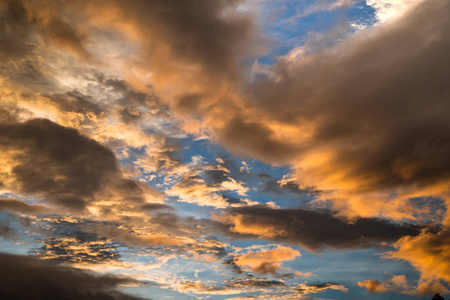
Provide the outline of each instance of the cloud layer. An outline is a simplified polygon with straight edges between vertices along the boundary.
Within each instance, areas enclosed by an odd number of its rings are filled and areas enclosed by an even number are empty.
[[[233,208],[226,210],[224,214],[217,217],[218,221],[223,223],[230,232],[257,237],[281,241],[287,243],[296,244],[311,250],[317,250],[329,247],[340,249],[362,248],[369,247],[384,242],[394,242],[404,236],[414,236],[419,234],[421,227],[412,225],[398,225],[381,219],[371,218],[360,218],[349,220],[334,216],[330,211],[313,211],[300,208],[286,209],[275,209],[263,206],[254,206],[252,207]]]
[[[132,283],[132,280],[110,276],[99,276],[95,274],[78,269],[49,264],[38,259],[26,256],[20,256],[4,254],[0,254],[1,276],[0,295],[3,299],[17,300],[34,298],[41,299],[77,299],[100,300],[137,300],[141,298],[126,295],[115,290],[118,285],[123,284]]]

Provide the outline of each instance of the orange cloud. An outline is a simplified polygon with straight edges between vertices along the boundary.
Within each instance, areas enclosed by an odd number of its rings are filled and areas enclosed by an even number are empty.
[[[347,248],[363,248],[383,242],[394,242],[406,235],[418,235],[422,227],[406,224],[402,225],[375,218],[364,218],[348,219],[337,216],[329,211],[316,211],[299,208],[283,209],[276,209],[266,206],[257,205],[245,207],[239,207],[227,209],[221,215],[213,217],[219,222],[223,224],[228,231],[246,236],[258,237],[302,246],[312,251],[317,251],[327,247],[342,249]]]
[[[280,262],[293,260],[297,257],[301,256],[300,252],[291,248],[283,246],[276,246],[278,247],[272,250],[263,250],[255,252],[249,252],[243,255],[240,255],[235,258],[235,263],[240,266],[248,266],[253,272],[263,274],[268,274],[277,275],[277,273],[282,267]]]
[[[437,233],[429,232],[425,232],[415,237],[404,237],[394,244],[397,250],[390,252],[385,256],[388,258],[398,259],[407,261],[420,271],[421,277],[417,287],[420,294],[428,294],[433,293],[432,287],[436,288],[435,292],[447,293],[447,288],[439,281],[444,281],[450,285],[450,231],[445,227],[443,230]]]
[[[348,290],[346,287],[340,284],[332,283],[325,283],[321,284],[302,284],[298,285],[297,289],[301,295],[303,295],[322,292],[330,289],[335,290],[337,290],[343,292],[347,292]]]
[[[448,64],[444,43],[433,42],[448,40],[447,1],[427,1],[416,5],[392,23],[379,25],[348,37],[343,43],[328,51],[316,51],[308,44],[294,57],[281,57],[269,71],[270,76],[255,81],[243,75],[241,62],[260,48],[259,33],[251,16],[238,9],[239,2],[198,0],[181,5],[166,1],[130,2],[96,0],[88,3],[55,1],[23,1],[23,22],[28,28],[24,36],[33,31],[33,25],[26,22],[29,13],[40,17],[45,24],[59,23],[52,35],[62,47],[81,54],[86,40],[110,37],[124,42],[129,49],[116,66],[102,60],[105,70],[119,71],[129,79],[129,85],[156,92],[179,115],[198,118],[199,132],[206,130],[231,151],[252,156],[274,164],[289,164],[294,166],[297,180],[302,184],[334,192],[319,199],[330,200],[345,216],[380,216],[397,220],[417,218],[417,214],[427,214],[411,204],[410,198],[424,196],[445,197],[448,181],[448,124],[446,100],[448,69],[440,66]],[[49,17],[51,11],[61,11],[56,22]],[[110,129],[120,133],[126,128],[118,126]],[[105,52],[88,51],[93,55]],[[196,132],[189,123],[189,132]],[[436,37],[430,40],[429,31]],[[43,34],[35,28],[35,35]],[[137,116],[134,110],[130,117]],[[72,20],[83,20],[76,24]],[[396,72],[390,72],[395,65]]]
[[[408,284],[407,280],[405,275],[397,275],[399,276],[394,276],[389,280],[385,282],[381,282],[377,280],[368,280],[360,282],[357,282],[358,286],[363,287],[370,293],[385,293],[390,292],[397,293],[415,295],[415,287]]]

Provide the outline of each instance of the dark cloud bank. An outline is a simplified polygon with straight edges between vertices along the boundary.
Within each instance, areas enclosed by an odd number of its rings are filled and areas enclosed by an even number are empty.
[[[2,181],[13,180],[12,186],[20,192],[32,195],[41,196],[46,200],[58,205],[76,209],[84,209],[88,203],[95,201],[97,193],[103,192],[109,188],[115,187],[121,190],[125,199],[142,200],[144,187],[136,181],[124,179],[121,174],[117,160],[113,152],[109,149],[95,141],[80,134],[77,130],[59,125],[47,119],[32,119],[21,123],[12,117],[0,123],[0,149],[6,153],[10,153],[16,163],[9,174],[0,174],[0,185],[4,185]],[[10,201],[9,206],[17,205]]]
[[[274,209],[263,206],[252,206],[227,209],[218,219],[224,223],[229,231],[239,233],[245,236],[261,237],[292,244],[297,244],[314,251],[321,250],[328,247],[339,249],[366,248],[384,242],[394,242],[404,236],[417,236],[424,227],[415,225],[397,224],[381,219],[373,218],[357,218],[353,220],[348,220],[334,216],[330,211],[313,211],[300,208],[284,209]],[[258,230],[263,227],[264,231]]]
[[[450,50],[449,18],[450,0],[429,0],[422,3],[394,23],[380,25],[352,36],[333,49],[307,53],[296,60],[280,59],[272,68],[272,75],[247,86],[246,106],[253,108],[249,111],[260,118],[247,118],[243,115],[230,121],[218,134],[230,149],[240,152],[246,152],[265,161],[291,163],[296,156],[326,150],[332,153],[331,160],[319,165],[319,171],[317,182],[329,175],[345,173],[343,180],[357,180],[363,182],[357,189],[368,191],[411,185],[420,188],[444,181],[448,182],[450,175],[450,124],[448,116],[450,109],[449,95],[450,61],[448,54]],[[270,121],[293,126],[306,126],[312,129],[311,138],[301,143],[296,142],[297,138],[279,140],[272,138],[278,134],[267,126]],[[317,172],[305,172],[305,176],[313,176]]]
[[[126,284],[135,283],[133,280],[106,275],[97,275],[94,273],[78,269],[51,264],[33,257],[13,255],[0,253],[0,298],[11,300],[24,300],[37,299],[48,300],[78,300],[82,299],[91,300],[143,300],[140,298],[126,295],[116,290],[117,286],[121,284]]]

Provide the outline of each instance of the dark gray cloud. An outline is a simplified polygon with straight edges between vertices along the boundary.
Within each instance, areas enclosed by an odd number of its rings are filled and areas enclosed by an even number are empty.
[[[16,199],[4,198],[0,198],[0,211],[6,210],[14,212],[27,213],[44,213],[49,212],[48,208],[42,205],[30,204],[21,201]]]
[[[332,289],[335,290],[339,290],[343,292],[347,292],[347,288],[341,284],[329,282],[326,282],[322,283],[302,284],[301,284],[296,288],[294,289],[297,290],[299,294],[304,295],[313,293],[317,293]]]
[[[450,160],[447,154],[450,150],[449,95],[450,60],[447,54],[450,49],[450,20],[446,12],[450,9],[450,2],[443,0],[425,1],[394,23],[381,25],[354,35],[330,51],[323,50],[307,54],[296,60],[281,59],[273,67],[271,76],[248,85],[245,106],[249,108],[249,119],[244,115],[232,120],[217,133],[230,150],[247,153],[273,163],[293,163],[296,158],[326,150],[331,159],[314,170],[306,168],[305,175],[311,181],[321,182],[335,175],[344,173],[343,185],[349,180],[364,181],[358,188],[363,192],[408,185],[429,186],[438,182],[448,182],[450,175]],[[273,138],[279,134],[268,126],[273,122],[288,126],[305,126],[305,132],[310,133],[311,137],[303,141],[297,136],[287,133],[283,139]]]
[[[262,288],[277,287],[282,286],[285,284],[281,281],[275,280],[265,280],[254,277],[252,278],[245,278],[237,279],[231,282],[226,286],[231,287],[243,287],[241,288],[250,287],[257,287]]]
[[[289,163],[296,153],[300,150],[290,142],[292,141],[281,141],[276,138],[276,134],[267,126],[263,123],[244,121],[246,116],[240,115],[233,119],[225,126],[216,132],[218,136],[228,149],[238,154],[250,154],[255,158],[273,162],[277,164],[285,164]]]
[[[139,183],[122,177],[116,157],[112,151],[93,140],[80,134],[77,130],[61,126],[46,119],[34,119],[24,122],[12,121],[0,123],[0,147],[2,151],[11,155],[16,163],[13,163],[11,172],[2,176],[0,184],[8,184],[20,192],[43,197],[47,201],[70,208],[83,209],[90,202],[95,201],[96,194],[101,192],[108,188],[114,187],[123,198],[132,201],[141,201],[146,187]],[[12,177],[14,182],[10,182]]]
[[[135,281],[125,278],[121,278],[108,275],[101,275],[69,267],[60,266],[56,264],[43,261],[33,257],[12,255],[0,253],[0,299],[17,300],[40,299],[56,300],[59,299],[76,300],[80,299],[93,300],[138,300],[143,298],[127,295],[117,291],[116,289],[119,284],[135,283]]]
[[[219,184],[229,179],[229,173],[223,170],[219,169],[217,170],[214,169],[210,170],[205,170],[202,172],[202,176],[206,183],[206,184],[210,185],[214,185]]]
[[[13,168],[11,175],[15,177],[20,191],[29,194],[42,195],[48,200],[54,203],[75,208],[83,208],[108,181],[119,176],[117,161],[112,151],[104,147],[95,141],[81,135],[77,130],[61,126],[46,119],[34,119],[21,123],[6,123],[0,124],[0,140],[2,151],[15,151],[19,153],[14,155],[18,162]]]
[[[155,211],[164,210],[174,210],[174,208],[166,204],[158,203],[148,203],[150,204],[146,204],[141,207],[143,210],[151,212]]]
[[[146,53],[151,61],[158,58],[154,54],[159,52],[158,47],[165,45],[170,46],[164,49],[169,50],[169,56],[178,63],[199,64],[206,72],[218,75],[235,73],[238,60],[242,57],[247,42],[254,30],[254,25],[251,19],[239,14],[231,15],[226,15],[227,10],[231,10],[241,1],[231,0],[221,0],[217,1],[197,0],[180,2],[171,0],[167,1],[158,0],[156,1],[132,1],[125,3],[121,1],[113,1],[115,5],[121,10],[126,19],[139,25],[140,29],[148,38],[145,45]],[[112,5],[111,2],[95,1],[101,6],[105,4]],[[156,38],[159,43],[153,43]]]
[[[205,285],[201,283],[188,281],[181,284],[183,290],[192,290],[198,293],[212,293],[212,294],[224,291],[231,290],[240,289],[250,291],[259,290],[257,289],[276,288],[285,287],[284,282],[275,280],[269,280],[261,279],[254,277],[248,278],[239,278],[228,282],[224,285],[220,285],[215,286],[209,285]]]
[[[82,59],[87,60],[91,59],[91,55],[87,50],[84,44],[84,39],[77,29],[73,25],[68,23],[57,15],[49,19],[40,19],[35,17],[40,28],[39,28],[44,38],[49,41],[54,43],[60,47],[68,50]]]
[[[61,1],[42,1],[37,4],[31,1],[24,1],[30,14],[36,19],[35,25],[42,36],[61,48],[70,51],[83,59],[89,58],[90,54],[87,49],[85,43],[86,38],[82,33],[87,21],[95,15],[97,25],[115,29],[120,33],[129,34],[128,29],[132,30],[134,35],[138,35],[146,62],[158,71],[171,72],[177,70],[179,65],[193,65],[201,67],[201,71],[212,75],[216,78],[225,76],[229,78],[237,78],[239,73],[238,62],[252,51],[250,42],[257,34],[255,23],[251,17],[244,13],[236,13],[235,8],[243,1],[237,0],[220,0],[216,1],[200,0],[185,1],[181,2],[172,0],[140,1],[112,1],[98,0],[92,1],[87,5],[80,1],[71,2]],[[61,14],[48,17],[49,11],[59,10]],[[112,20],[109,12],[114,12],[117,16]],[[73,22],[78,19],[83,21]],[[167,58],[161,61],[161,57]],[[108,6],[108,10],[103,9]]]
[[[4,61],[18,59],[23,57],[30,53],[34,48],[34,46],[29,38],[33,26],[21,1],[11,0],[0,2],[0,61]]]
[[[281,196],[285,195],[290,196],[298,196],[301,201],[307,196],[313,197],[321,194],[321,191],[316,190],[312,187],[308,187],[304,188],[299,186],[298,182],[294,180],[285,180],[281,181],[268,175],[260,179],[260,184],[257,190],[261,193],[265,193],[270,194],[276,196]]]
[[[385,220],[374,218],[357,218],[353,220],[348,220],[335,216],[329,211],[313,211],[300,208],[282,209],[274,209],[264,206],[245,207],[232,208],[225,210],[218,220],[224,223],[230,232],[240,234],[244,237],[260,237],[292,244],[296,244],[314,251],[321,250],[328,247],[339,249],[354,248],[364,248],[373,246],[382,242],[394,242],[404,236],[410,235],[414,236],[418,235],[423,227],[414,225],[392,223]]]
[[[86,114],[91,113],[95,114],[96,116],[100,116],[105,109],[105,108],[95,102],[89,95],[85,95],[80,92],[76,90],[71,91],[63,94],[53,94],[47,97],[51,103],[57,106],[59,110],[63,112],[68,111]]]
[[[0,236],[3,238],[8,239],[14,236],[17,232],[12,228],[7,220],[6,221],[0,220]]]

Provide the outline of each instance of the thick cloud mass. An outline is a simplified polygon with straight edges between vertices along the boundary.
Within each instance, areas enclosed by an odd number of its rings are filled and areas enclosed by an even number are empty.
[[[406,235],[414,236],[420,233],[420,227],[411,225],[397,225],[384,220],[372,218],[359,218],[355,220],[347,220],[335,217],[329,211],[312,211],[299,208],[295,209],[273,209],[262,206],[254,206],[229,209],[217,219],[227,225],[231,232],[256,236],[300,245],[312,250],[318,250],[328,246],[339,249],[352,248],[364,248],[383,241],[393,242]]]
[[[158,55],[163,55],[162,51],[167,50],[172,59],[189,64],[193,63],[201,65],[207,71],[212,71],[217,75],[228,71],[236,66],[239,50],[244,44],[253,27],[251,19],[231,14],[227,16],[227,9],[231,13],[233,9],[240,1],[232,0],[222,0],[216,1],[200,0],[188,1],[159,0],[155,1],[132,1],[125,3],[121,1],[114,1],[113,5],[108,1],[96,1],[97,5],[106,5],[119,10],[123,17],[129,22],[134,22],[143,27],[138,29],[147,35],[146,51],[150,58],[154,59]],[[157,44],[151,40],[159,40]]]
[[[20,1],[3,1],[0,4],[0,61],[6,61],[10,59],[14,59],[19,58],[31,52],[34,47],[29,43],[27,43],[27,39],[31,30],[32,26],[27,17],[27,13]]]
[[[110,276],[98,276],[92,273],[77,269],[50,264],[35,258],[30,257],[5,254],[1,253],[0,258],[0,299],[17,300],[39,299],[54,300],[60,299],[75,300],[83,299],[90,300],[136,300],[143,299],[126,295],[114,290],[118,285],[134,282],[131,280]]]
[[[110,149],[87,137],[82,135],[75,129],[64,127],[46,119],[33,119],[23,122],[19,122],[10,115],[10,119],[0,123],[0,148],[3,152],[3,168],[0,178],[0,185],[7,189],[31,195],[40,196],[46,200],[58,205],[76,209],[83,209],[90,203],[97,201],[99,196],[108,197],[118,196],[125,200],[141,202],[145,200],[145,195],[150,189],[136,181],[123,178],[116,157]]]
[[[14,212],[29,213],[33,214],[34,213],[44,213],[49,210],[44,206],[42,205],[31,205],[16,199],[6,199],[0,198],[0,211],[7,210],[13,211]]]
[[[76,130],[63,127],[45,119],[35,119],[22,123],[0,124],[0,146],[4,151],[13,153],[18,162],[12,169],[11,175],[16,178],[20,191],[31,194],[43,195],[49,200],[56,203],[77,208],[83,208],[89,200],[111,179],[118,176],[118,166],[114,154],[108,149],[102,146],[93,140],[83,136]]]
[[[443,193],[446,189],[450,174],[450,162],[448,154],[450,150],[449,95],[450,60],[448,54],[450,48],[449,17],[450,2],[445,0],[431,0],[419,5],[395,23],[379,25],[350,37],[334,49],[309,53],[306,45],[303,54],[296,58],[283,58],[273,67],[271,76],[248,86],[247,105],[252,105],[248,119],[253,121],[232,121],[219,132],[219,136],[231,147],[271,162],[283,161],[283,157],[298,167],[300,179],[324,189],[338,190],[354,194],[386,191],[390,190],[401,195],[407,190],[410,196]]]

